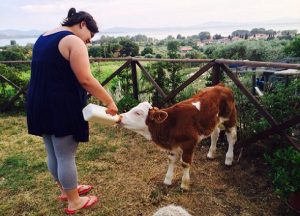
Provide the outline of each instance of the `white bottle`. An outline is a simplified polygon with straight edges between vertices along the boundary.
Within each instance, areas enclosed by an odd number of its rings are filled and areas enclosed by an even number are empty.
[[[102,124],[108,125],[112,125],[116,124],[119,120],[119,115],[112,116],[112,115],[106,113],[105,111],[107,108],[105,107],[93,104],[88,104],[87,106],[83,108],[82,113],[83,111],[83,116],[85,121],[101,123]]]

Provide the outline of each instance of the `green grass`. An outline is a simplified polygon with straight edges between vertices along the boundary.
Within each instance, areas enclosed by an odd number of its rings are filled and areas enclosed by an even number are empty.
[[[124,64],[126,62],[118,61],[116,62],[102,62],[92,63],[91,65],[91,69],[94,76],[101,82],[102,82],[107,78],[114,72]]]
[[[34,181],[34,177],[35,175],[46,171],[46,162],[37,160],[32,161],[29,156],[18,154],[12,154],[4,159],[0,166],[0,176],[1,180],[0,189],[9,189],[15,193],[18,193],[22,189],[30,189],[35,186]]]
[[[109,152],[110,153],[116,152],[117,148],[116,146],[110,146],[107,142],[96,146],[94,146],[83,153],[83,157],[87,160],[93,160],[98,159],[105,158],[105,154],[106,156]]]
[[[7,195],[11,198],[6,202],[0,202],[0,215],[58,215],[62,214],[62,203],[58,203],[56,198],[58,191],[47,168],[46,159],[46,154],[43,143],[41,138],[33,136],[27,134],[26,119],[23,115],[14,115],[0,114],[0,144],[1,148],[0,155],[0,199],[3,200]],[[115,141],[116,135],[115,131],[98,125],[94,123],[91,139],[89,143],[79,145],[77,159],[79,179],[84,179],[92,173],[102,173],[110,180],[114,179],[113,169],[111,164],[115,162],[113,155],[119,148]],[[110,208],[100,208],[96,215],[108,215],[111,210]],[[103,135],[98,137],[92,135],[98,133]],[[94,184],[90,180],[86,179],[87,182]],[[104,163],[98,162],[103,160]]]

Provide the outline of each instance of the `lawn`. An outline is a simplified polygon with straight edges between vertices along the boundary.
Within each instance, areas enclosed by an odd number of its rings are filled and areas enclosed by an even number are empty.
[[[239,162],[235,161],[234,165],[230,168],[224,167],[224,160],[226,147],[220,142],[217,157],[214,161],[206,160],[206,155],[209,145],[205,143],[197,147],[191,171],[191,191],[181,191],[180,186],[182,169],[179,165],[175,171],[175,178],[172,186],[164,186],[163,181],[167,166],[167,158],[165,153],[158,148],[151,142],[147,141],[139,135],[124,129],[102,126],[95,123],[91,125],[90,142],[79,146],[77,157],[79,183],[86,184],[92,184],[94,188],[91,194],[100,196],[100,203],[92,208],[79,214],[84,215],[111,216],[150,216],[160,207],[173,203],[184,207],[193,215],[284,215],[288,214],[285,202],[274,195],[272,186],[267,177],[267,168],[262,158],[262,149],[257,145],[245,149],[243,156]],[[44,147],[41,139],[27,134],[25,115],[19,114],[9,115],[1,113],[0,118],[0,215],[64,215],[63,209],[67,204],[57,200],[58,190],[47,170]]]

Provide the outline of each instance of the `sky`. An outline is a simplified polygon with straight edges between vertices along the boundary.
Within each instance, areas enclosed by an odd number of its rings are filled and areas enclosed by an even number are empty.
[[[300,19],[300,0],[253,0],[249,1],[241,0],[216,0],[212,1],[194,0],[0,0],[0,5],[1,11],[0,15],[1,21],[0,26],[0,30],[8,29],[27,30],[46,30],[58,27],[67,14],[70,7],[75,7],[77,11],[85,11],[90,13],[94,18],[101,29],[105,29],[115,27],[150,28],[159,27],[171,27],[175,26],[182,27],[198,25],[203,23],[212,22],[236,22],[245,23],[289,19]]]

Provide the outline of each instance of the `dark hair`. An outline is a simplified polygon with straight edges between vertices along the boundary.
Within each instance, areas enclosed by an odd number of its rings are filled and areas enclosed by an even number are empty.
[[[94,33],[98,33],[99,32],[98,27],[96,22],[90,14],[86,12],[82,11],[76,12],[76,9],[74,8],[70,8],[68,12],[68,16],[66,17],[62,23],[62,26],[72,26],[82,22],[83,21],[87,22],[86,23],[87,28],[92,32]]]

